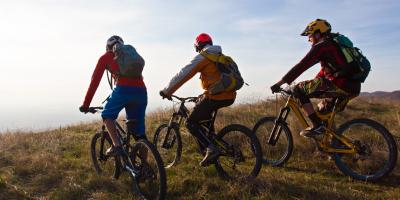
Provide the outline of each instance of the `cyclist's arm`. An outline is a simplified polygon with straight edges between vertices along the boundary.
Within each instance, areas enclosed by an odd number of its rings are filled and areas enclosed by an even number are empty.
[[[174,76],[169,83],[167,87],[163,89],[163,93],[169,96],[171,95],[177,90],[185,83],[189,80],[197,73],[201,71],[207,63],[207,59],[202,56],[203,55],[197,54],[199,55],[195,56],[191,62],[181,69],[181,71]]]
[[[104,54],[99,60],[94,71],[92,75],[91,81],[84,100],[83,106],[88,107],[90,107],[89,106],[96,91],[100,83],[102,77],[106,68],[107,60],[107,56],[106,58]]]
[[[325,47],[325,45],[321,43],[322,44],[317,44],[313,46],[303,59],[290,70],[282,79],[285,83],[289,84],[291,83],[305,71],[320,61],[322,56],[327,50]]]

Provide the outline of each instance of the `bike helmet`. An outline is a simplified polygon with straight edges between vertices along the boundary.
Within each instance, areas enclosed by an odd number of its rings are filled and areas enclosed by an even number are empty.
[[[303,36],[305,36],[316,33],[316,32],[320,32],[322,34],[330,33],[331,31],[331,25],[325,20],[321,19],[317,19],[308,24],[304,31],[300,34]]]
[[[110,37],[107,41],[106,45],[106,49],[107,51],[111,51],[113,46],[118,43],[119,44],[124,44],[124,43],[123,39],[120,36],[114,35]]]
[[[212,41],[211,37],[207,34],[206,33],[202,33],[198,35],[195,40],[194,47],[195,45],[196,52],[197,52],[201,51],[204,47],[204,46],[208,44],[211,45],[213,44]]]

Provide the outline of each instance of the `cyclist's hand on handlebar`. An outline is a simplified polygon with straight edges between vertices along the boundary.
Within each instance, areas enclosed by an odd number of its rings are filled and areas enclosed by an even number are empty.
[[[85,114],[89,112],[89,107],[87,107],[83,105],[79,107],[80,112],[85,113]]]
[[[279,83],[274,84],[272,87],[271,85],[271,89],[272,93],[278,93],[281,89],[280,85],[281,86]]]
[[[165,94],[163,90],[162,89],[159,93],[160,95],[163,99],[166,98],[169,100],[172,100],[172,97]]]

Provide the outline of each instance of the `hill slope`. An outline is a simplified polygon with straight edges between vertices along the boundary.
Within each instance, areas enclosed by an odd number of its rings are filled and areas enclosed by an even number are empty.
[[[317,153],[308,140],[301,138],[297,136],[298,125],[291,116],[289,122],[293,131],[295,143],[294,154],[285,167],[279,168],[263,167],[258,177],[255,181],[243,183],[222,181],[217,175],[214,167],[202,168],[198,166],[201,156],[196,151],[193,140],[185,135],[183,158],[182,162],[167,172],[168,176],[168,199],[400,199],[400,174],[399,163],[391,175],[378,183],[367,183],[351,180],[339,172],[332,161],[328,161],[328,156]],[[9,134],[0,134],[0,199],[134,199],[129,191],[128,185],[122,181],[116,181],[106,177],[96,175],[92,167],[89,155],[89,145],[91,136],[100,127],[99,123],[83,124],[39,133]],[[349,105],[347,110],[337,117],[339,125],[345,119],[367,116],[379,121],[389,128],[391,132],[399,136],[400,130],[400,103],[394,104],[384,104],[370,101],[356,100]],[[251,127],[262,116],[275,114],[275,102],[263,101],[253,104],[241,105],[223,110],[218,116],[217,129],[229,123],[241,123]],[[170,111],[161,110],[148,116],[147,121],[148,136],[151,138],[155,128],[169,117]]]

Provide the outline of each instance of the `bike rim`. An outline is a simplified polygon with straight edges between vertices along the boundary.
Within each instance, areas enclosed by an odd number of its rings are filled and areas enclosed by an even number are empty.
[[[130,155],[134,168],[140,172],[134,179],[133,187],[136,193],[143,197],[147,199],[159,199],[163,192],[162,191],[163,183],[161,179],[161,170],[157,160],[149,147],[143,143],[136,143],[131,150]]]
[[[388,166],[390,165],[390,148],[387,140],[379,131],[379,130],[367,124],[363,123],[354,123],[344,130],[343,135],[350,139],[357,147],[359,153],[353,154],[336,154],[337,163],[341,166],[344,171],[351,176],[357,179],[365,180],[374,179],[374,177],[380,177],[386,174],[388,170]],[[336,144],[338,148],[344,145]]]
[[[252,138],[248,136],[244,133],[240,131],[230,131],[225,134],[222,138],[223,142],[230,144],[230,147],[227,152],[220,156],[216,164],[220,166],[225,172],[224,176],[229,179],[241,180],[250,179],[254,178],[256,176],[254,173],[255,169],[254,169],[258,162],[256,154],[257,148],[253,146]]]
[[[278,165],[286,158],[289,153],[289,149],[290,147],[288,135],[286,133],[284,128],[282,126],[282,129],[278,139],[277,140],[275,144],[268,144],[268,140],[275,124],[274,121],[266,121],[259,126],[256,131],[256,135],[260,141],[263,158],[263,161],[267,164],[274,165]]]
[[[170,128],[170,130],[167,126],[163,126],[158,133],[155,143],[157,149],[164,163],[165,168],[169,168],[173,166],[176,162],[178,158],[178,152],[180,147],[179,147],[177,134],[175,130],[176,129]],[[166,138],[167,134],[167,130],[171,132],[168,134],[168,138]],[[165,139],[165,144],[164,142]],[[165,146],[162,145],[167,145]]]
[[[94,154],[92,158],[97,172],[102,175],[108,177],[114,177],[115,173],[116,161],[114,157],[110,157],[106,155],[106,150],[112,146],[110,139],[106,136],[99,136],[95,142],[94,150],[95,151],[91,153]]]

